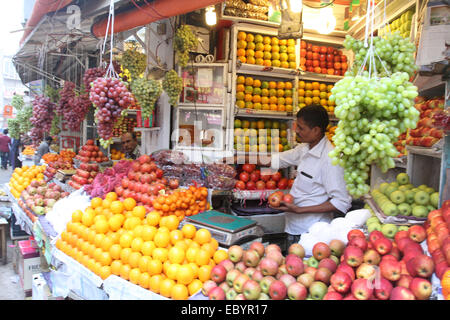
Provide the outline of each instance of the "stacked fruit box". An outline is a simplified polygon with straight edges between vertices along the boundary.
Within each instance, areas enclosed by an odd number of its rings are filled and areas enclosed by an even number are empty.
[[[293,112],[293,83],[290,81],[269,81],[257,79],[249,76],[239,75],[236,82],[236,106],[241,109],[245,108],[249,109],[270,111],[289,112]]]
[[[270,36],[259,34],[247,33],[241,30],[237,35],[237,57],[240,62],[249,64],[258,65],[266,67],[277,67],[289,69],[297,69],[295,47],[296,43],[295,39],[279,39],[274,36]]]
[[[235,119],[234,124],[234,149],[239,152],[259,152],[263,153],[268,152],[282,152],[290,149],[288,134],[288,124],[286,121],[264,120],[249,120],[245,119]]]
[[[300,58],[300,69],[310,72],[324,74],[339,76],[343,76],[348,69],[347,58],[339,49],[330,46],[326,46],[309,43],[305,41],[301,41]]]
[[[300,80],[298,84],[298,101],[299,109],[312,104],[319,104],[323,106],[329,113],[333,113],[335,105],[334,102],[329,100],[329,98],[331,95],[331,90],[334,85],[316,81],[306,81]]]

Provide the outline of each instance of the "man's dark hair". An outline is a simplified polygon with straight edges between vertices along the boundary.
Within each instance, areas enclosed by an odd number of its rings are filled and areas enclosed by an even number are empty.
[[[3,132],[3,134],[7,135],[9,131],[8,129],[4,129]]]
[[[329,124],[329,119],[328,114],[326,110],[323,106],[315,104],[311,104],[313,105],[306,106],[301,109],[297,113],[297,119],[302,118],[305,123],[311,128],[318,127],[322,130],[322,134],[326,132],[326,129]]]
[[[45,139],[45,142],[46,140],[49,144],[50,143],[54,140],[53,139],[51,136],[47,136]]]

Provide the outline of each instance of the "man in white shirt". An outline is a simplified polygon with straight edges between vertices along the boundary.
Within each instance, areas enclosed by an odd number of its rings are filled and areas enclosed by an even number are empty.
[[[294,204],[281,202],[281,206],[275,209],[285,211],[285,231],[288,235],[288,245],[298,242],[302,233],[306,233],[311,225],[319,221],[331,221],[334,212],[346,213],[351,206],[352,200],[347,191],[344,179],[344,172],[342,167],[333,165],[328,154],[334,147],[324,134],[329,123],[328,115],[325,109],[319,105],[311,105],[303,108],[297,113],[296,134],[303,143],[292,149],[278,154],[271,154],[271,167],[276,170],[291,166],[297,166],[297,175],[290,192],[294,199]]]

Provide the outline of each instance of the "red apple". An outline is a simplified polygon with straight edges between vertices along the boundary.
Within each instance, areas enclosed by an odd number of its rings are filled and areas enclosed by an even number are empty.
[[[426,231],[424,227],[420,225],[412,225],[408,230],[408,232],[409,238],[416,242],[420,243],[421,242],[425,240],[427,236]]]
[[[239,176],[239,179],[244,182],[248,182],[250,178],[249,174],[246,172],[241,172]]]
[[[326,268],[330,270],[333,274],[336,271],[337,267],[337,265],[335,261],[330,258],[325,258],[319,261],[318,268]]]
[[[360,278],[362,279],[357,279],[353,282],[351,287],[351,291],[354,297],[359,300],[366,300],[370,299],[373,293],[373,287],[371,283],[368,279]]]
[[[373,230],[375,231],[370,232],[369,237],[369,241],[373,244],[376,240],[380,238],[384,238],[385,237],[382,232],[378,230]]]
[[[427,278],[431,276],[434,271],[435,266],[433,261],[432,258],[424,254],[420,254],[406,262],[406,266],[407,270],[411,276],[415,277],[418,276],[423,278]]]
[[[331,285],[334,289],[335,290],[340,293],[345,293],[349,291],[351,287],[352,282],[352,278],[345,272],[341,271],[337,271],[337,272],[331,275],[330,281]]]
[[[308,294],[307,288],[302,284],[298,282],[294,282],[296,283],[292,283],[287,289],[287,295],[290,300],[305,300]]]
[[[353,229],[347,233],[347,240],[349,241],[354,237],[361,237],[365,239],[365,236],[363,232],[359,229]]]
[[[271,207],[279,207],[281,202],[281,198],[279,194],[277,193],[272,193],[268,198],[268,202]]]
[[[328,285],[330,284],[330,279],[332,275],[332,273],[328,268],[320,267],[319,267],[316,272],[314,278],[315,281],[320,281]]]
[[[374,287],[375,287],[374,292],[375,297],[379,299],[380,300],[388,300],[391,294],[393,287],[391,283],[391,282],[386,279],[381,277],[382,278],[376,279],[375,278]]]
[[[356,276],[353,268],[344,262],[339,265],[336,271],[337,272],[342,272],[346,273],[350,277],[352,281],[355,280]]]
[[[240,180],[238,180],[235,185],[235,188],[240,190],[244,190],[246,189],[246,185],[245,182],[244,182]]]
[[[292,203],[290,204],[294,203],[294,197],[290,194],[285,194],[282,199],[283,202],[288,203]]]
[[[312,251],[313,255],[316,259],[320,261],[321,260],[327,258],[331,255],[331,251],[329,247],[326,243],[322,242],[317,242],[313,247]]]
[[[356,276],[359,280],[359,278],[363,278],[371,280],[375,277],[377,271],[375,266],[367,263],[362,263],[356,270]]]
[[[261,288],[258,282],[250,279],[244,283],[242,290],[242,292],[247,300],[257,300],[260,296],[261,292]]]
[[[270,180],[266,182],[266,188],[270,190],[272,190],[276,189],[277,185],[275,181],[271,180]]]
[[[256,182],[256,189],[259,190],[265,190],[266,186],[264,181],[260,180]]]
[[[408,231],[404,230],[400,230],[402,231],[399,231],[395,234],[394,239],[394,240],[397,244],[399,240],[403,238],[409,237],[409,235]]]
[[[415,297],[413,293],[407,288],[399,286],[395,287],[394,287],[391,292],[390,300],[415,300]]]
[[[380,255],[376,250],[372,249],[368,249],[364,254],[363,260],[366,264],[367,263],[374,265],[378,265],[379,264],[381,260],[381,256]]]
[[[359,247],[362,251],[365,251],[367,248],[367,242],[365,238],[361,237],[352,237],[348,243],[348,246],[355,246]]]
[[[385,260],[380,262],[379,267],[381,275],[385,278],[391,281],[395,281],[399,279],[401,275],[401,267],[400,262],[396,261],[389,259],[391,260]]]
[[[250,175],[250,180],[256,183],[256,182],[260,180],[260,171],[258,170],[253,171]]]
[[[414,295],[416,299],[421,300],[428,300],[431,295],[432,291],[432,286],[430,282],[426,279],[418,277],[414,278],[413,278],[410,284],[409,288]]]
[[[210,276],[211,279],[218,284],[219,284],[226,280],[224,279],[226,278],[227,270],[223,265],[217,264],[211,269]]]
[[[373,245],[374,245],[374,249],[381,255],[383,255],[387,254],[391,251],[392,247],[392,243],[390,239],[383,237],[385,238],[380,238],[375,241]]]
[[[211,300],[225,300],[225,293],[224,291],[221,287],[217,286],[213,288],[212,288],[208,296],[210,301]]]
[[[353,267],[357,267],[362,263],[364,258],[364,254],[362,250],[358,247],[354,246],[348,246],[344,251],[344,260],[349,266]]]
[[[331,254],[337,257],[340,257],[343,253],[346,246],[344,242],[338,239],[334,239],[330,241],[329,245],[331,252]]]
[[[285,285],[282,281],[278,280],[276,280],[272,282],[269,289],[269,294],[273,301],[274,300],[284,300],[287,294],[287,289]]]
[[[293,254],[289,254],[286,258],[286,267],[288,274],[293,275],[291,276],[297,277],[303,273],[304,271],[304,264],[301,258]]]
[[[337,292],[327,292],[323,298],[322,300],[343,300],[343,298],[341,294]]]
[[[402,274],[398,281],[396,282],[396,286],[402,286],[408,288],[409,288],[411,282],[413,278],[412,276],[406,274]]]
[[[246,189],[249,190],[256,190],[256,186],[255,182],[251,181],[248,181],[246,184]]]

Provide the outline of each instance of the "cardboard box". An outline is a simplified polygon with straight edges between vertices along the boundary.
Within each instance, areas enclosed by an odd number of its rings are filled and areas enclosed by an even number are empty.
[[[19,257],[18,270],[21,285],[27,297],[32,296],[32,278],[34,274],[41,272],[41,259],[39,251],[36,244],[34,240],[26,240],[18,242],[19,253]]]

